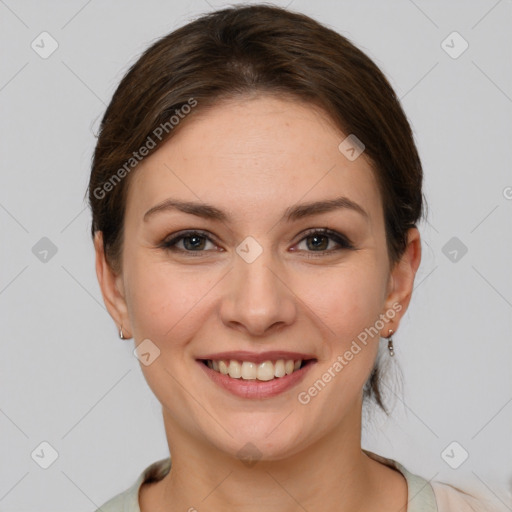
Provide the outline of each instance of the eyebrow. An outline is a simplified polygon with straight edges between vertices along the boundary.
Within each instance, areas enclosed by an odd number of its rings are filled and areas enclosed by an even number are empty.
[[[305,203],[287,208],[284,213],[281,220],[292,222],[307,217],[342,209],[346,209],[354,211],[360,214],[368,220],[369,214],[357,203],[346,197],[342,196],[332,199],[307,203]],[[225,212],[214,206],[203,203],[184,201],[169,198],[148,210],[144,215],[143,220],[147,221],[149,217],[159,212],[163,212],[175,210],[194,215],[202,218],[224,222],[229,221],[228,216]]]

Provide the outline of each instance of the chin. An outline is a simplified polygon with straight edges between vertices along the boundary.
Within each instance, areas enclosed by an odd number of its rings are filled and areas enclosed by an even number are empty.
[[[281,414],[277,422],[275,414],[269,418],[265,418],[265,413],[261,413],[262,417],[257,420],[253,414],[250,420],[238,421],[225,421],[223,425],[232,437],[223,430],[215,432],[221,435],[214,438],[210,435],[206,441],[212,446],[229,456],[240,460],[248,465],[257,461],[277,461],[286,459],[298,453],[308,445],[314,441],[312,432],[306,432],[300,422],[294,421],[287,424],[286,418],[287,414]],[[212,433],[211,424],[208,431]]]

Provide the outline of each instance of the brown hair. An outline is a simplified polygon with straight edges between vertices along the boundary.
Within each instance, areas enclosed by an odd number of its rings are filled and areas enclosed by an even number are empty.
[[[184,106],[197,105],[189,115],[229,98],[250,94],[266,93],[308,102],[322,108],[345,135],[353,134],[365,144],[365,156],[371,161],[382,197],[389,258],[395,264],[406,248],[408,229],[415,226],[423,213],[422,168],[409,123],[390,84],[374,62],[343,36],[302,14],[263,4],[227,8],[204,15],[160,39],[147,49],[122,79],[103,117],[94,154],[88,191],[92,215],[92,235],[101,230],[106,257],[113,269],[120,271],[124,212],[131,172],[138,162],[140,148],[146,147],[145,155],[151,153],[186,124],[186,119],[173,127],[170,118],[186,111]],[[386,413],[379,387],[379,367],[375,365],[364,389],[365,397],[372,396]]]

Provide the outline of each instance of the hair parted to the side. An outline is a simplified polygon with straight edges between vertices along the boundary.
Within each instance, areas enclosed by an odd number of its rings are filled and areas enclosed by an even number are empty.
[[[416,225],[423,213],[422,168],[410,125],[390,84],[374,62],[344,37],[303,14],[264,4],[232,7],[205,14],[162,38],[148,48],[128,71],[120,83],[103,117],[94,154],[88,192],[92,215],[92,235],[101,230],[106,258],[114,271],[122,271],[123,224],[128,186],[137,166],[126,163],[133,162],[134,152],[147,145],[148,137],[156,142],[146,154],[150,154],[185,125],[197,112],[231,98],[267,94],[298,100],[322,108],[345,135],[353,134],[365,144],[365,156],[371,161],[382,199],[390,264],[396,263],[406,248],[408,229]],[[372,397],[387,414],[379,386],[380,372],[376,364],[364,388],[364,397]],[[196,106],[174,129],[166,130],[159,139],[154,132],[193,101]],[[115,174],[124,178],[112,183]]]

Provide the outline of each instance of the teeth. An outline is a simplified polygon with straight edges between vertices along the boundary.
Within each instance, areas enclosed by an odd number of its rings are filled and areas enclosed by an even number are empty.
[[[238,361],[232,360],[231,359],[228,369],[228,373],[231,378],[241,378],[241,365]]]
[[[261,381],[268,381],[274,379],[275,373],[274,364],[270,361],[266,361],[258,364],[257,375],[257,379]]]
[[[258,369],[256,364],[251,362],[243,362],[241,366],[241,375],[242,379],[247,380],[255,380],[257,377]],[[233,362],[232,360],[230,364],[234,363]]]
[[[276,361],[275,365],[274,366],[274,373],[275,377],[282,377],[286,375],[285,367],[285,363],[283,359]]]
[[[218,364],[219,364],[219,370],[221,374],[227,375],[229,370],[228,371],[228,366],[225,361],[221,360],[220,360]],[[209,360],[208,362],[210,362]]]
[[[240,362],[236,360],[222,360],[216,361],[208,360],[206,365],[210,368],[224,375],[228,375],[232,378],[238,379],[249,380],[269,381],[275,378],[280,378],[289,375],[301,368],[302,360],[286,360],[280,359],[274,362],[270,361],[265,361],[261,363],[257,363],[246,361]]]

